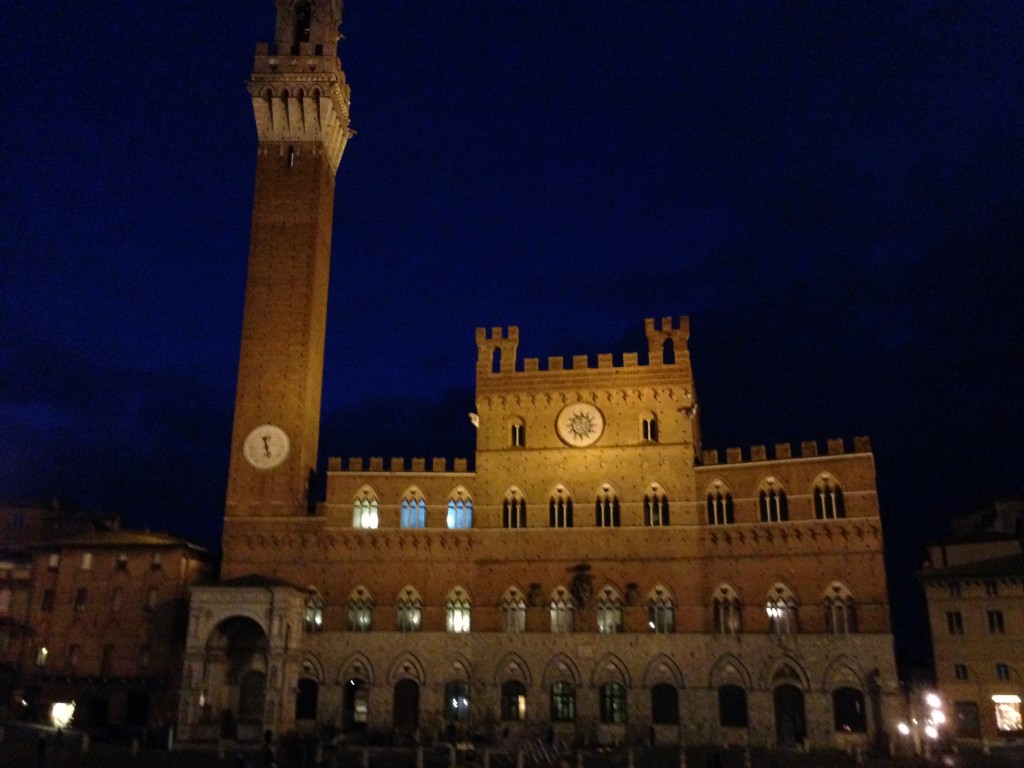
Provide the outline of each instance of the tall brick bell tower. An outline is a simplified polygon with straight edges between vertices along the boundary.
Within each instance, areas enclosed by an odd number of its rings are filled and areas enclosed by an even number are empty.
[[[225,515],[225,569],[231,572],[230,531],[255,519],[290,518],[307,514],[310,507],[310,482],[317,460],[326,313],[336,170],[349,137],[349,89],[336,52],[343,0],[276,0],[277,16],[274,44],[257,44],[253,74],[249,83],[258,134],[258,147],[249,260]]]

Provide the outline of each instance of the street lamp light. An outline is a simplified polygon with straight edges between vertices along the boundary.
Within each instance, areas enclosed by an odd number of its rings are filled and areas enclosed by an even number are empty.
[[[947,721],[941,697],[933,692],[928,692],[921,699],[911,699],[909,710],[910,720],[898,723],[897,728],[900,734],[906,737],[911,737],[915,754],[922,754],[922,748],[926,756],[934,750],[935,746],[929,746],[937,743],[941,735],[941,728]]]

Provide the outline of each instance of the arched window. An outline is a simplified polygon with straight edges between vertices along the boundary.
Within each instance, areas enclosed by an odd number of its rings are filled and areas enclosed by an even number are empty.
[[[419,493],[415,491],[409,491],[401,503],[401,528],[425,528],[425,501]]]
[[[833,634],[852,634],[858,632],[858,626],[856,604],[848,588],[840,582],[833,582],[826,592],[823,603],[826,632]]]
[[[623,626],[623,620],[622,599],[618,592],[610,586],[606,586],[601,592],[596,604],[597,618],[597,627],[599,632],[605,634],[621,633]]]
[[[448,503],[447,526],[450,529],[467,529],[472,527],[472,519],[473,507],[472,502],[462,489],[458,489]]]
[[[641,440],[645,442],[658,442],[658,424],[657,417],[652,413],[647,413],[642,416],[640,422]]]
[[[759,493],[760,522],[781,522],[789,520],[787,495],[784,489],[776,483],[775,478],[769,478],[763,483]]]
[[[671,596],[663,585],[657,585],[648,595],[647,606],[648,626],[649,632],[666,634],[674,632],[674,606]]]
[[[294,5],[294,16],[295,22],[294,43],[308,42],[310,37],[312,14],[311,4],[304,0]]]
[[[525,424],[522,419],[517,418],[510,422],[509,427],[510,442],[509,443],[510,447],[525,447]]]
[[[378,528],[379,520],[379,513],[377,500],[371,496],[369,491],[364,490],[359,498],[354,501],[353,508],[353,527],[357,528],[372,529]]]
[[[501,607],[504,631],[512,633],[525,632],[526,616],[526,603],[521,592],[515,587],[510,587],[503,596]]]
[[[366,589],[360,586],[355,588],[349,595],[348,608],[348,627],[350,631],[366,632],[372,630],[373,616],[373,602],[372,598]]]
[[[295,720],[315,720],[317,716],[317,711],[319,686],[316,680],[308,678],[300,678],[297,685],[297,690],[295,708]]]
[[[733,727],[744,728],[748,727],[748,713],[747,694],[745,689],[737,685],[728,684],[721,686],[718,690],[719,722],[722,727]]]
[[[669,503],[667,497],[658,490],[656,486],[652,488],[652,492],[644,497],[644,522],[645,526],[652,526],[656,527],[669,525]]]
[[[864,697],[861,691],[851,687],[840,687],[833,691],[832,698],[835,731],[850,733],[867,733],[867,724]]]
[[[502,517],[503,527],[507,529],[520,528],[526,528],[526,503],[520,491],[515,488],[511,488],[507,493],[503,502],[502,509]]]
[[[733,499],[732,494],[720,481],[716,481],[708,491],[706,500],[707,512],[707,521],[709,525],[730,525],[735,523]]]
[[[468,720],[469,716],[470,696],[469,682],[462,680],[446,682],[444,692],[445,699],[444,706],[444,720],[451,722],[460,722]]]
[[[324,630],[323,602],[319,595],[314,592],[309,594],[305,605],[304,614],[304,627],[307,632],[318,632]]]
[[[573,600],[570,593],[565,587],[559,586],[553,592],[550,605],[550,631],[554,633],[566,633],[574,631],[574,621],[575,613]]]
[[[501,720],[506,721],[526,721],[526,686],[519,680],[510,680],[503,683],[501,687]]]
[[[651,687],[651,710],[653,723],[659,725],[679,725],[679,694],[676,687],[668,683],[659,683]]]
[[[777,635],[795,634],[799,631],[798,622],[797,605],[796,601],[788,587],[778,582],[770,592],[766,602],[766,610],[769,622],[769,633]]]
[[[446,630],[452,633],[465,633],[470,632],[471,605],[468,597],[460,587],[456,587],[450,592],[445,604]]]
[[[576,717],[575,698],[575,687],[569,682],[554,682],[551,688],[551,696],[550,717],[553,722],[574,722]]]
[[[602,723],[611,724],[621,724],[626,722],[626,689],[621,683],[611,682],[601,686],[599,691],[600,701],[600,719]]]
[[[712,603],[714,624],[716,633],[721,634],[739,634],[742,630],[742,621],[741,604],[736,592],[728,585],[724,584],[716,588]]]
[[[549,504],[549,526],[552,528],[569,528],[573,527],[573,505],[572,500],[561,488],[551,498]]]
[[[409,632],[415,632],[420,630],[422,625],[422,603],[418,592],[410,586],[406,586],[396,600],[396,627],[398,631]]]
[[[813,494],[815,513],[815,518],[820,520],[825,519],[839,519],[845,517],[845,508],[842,489],[831,475],[824,473],[815,480]]]
[[[598,494],[595,507],[595,525],[598,527],[619,527],[620,523],[620,505],[617,496],[605,486],[602,493]]]

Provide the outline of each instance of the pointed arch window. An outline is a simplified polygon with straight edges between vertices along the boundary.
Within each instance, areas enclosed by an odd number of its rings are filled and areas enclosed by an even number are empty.
[[[573,500],[560,490],[557,494],[551,497],[549,504],[549,526],[552,528],[569,528],[573,527]]]
[[[501,607],[504,631],[510,633],[520,633],[526,630],[526,602],[520,590],[515,587],[510,587],[503,596]]]
[[[348,627],[350,631],[361,632],[367,632],[372,629],[373,619],[373,601],[368,591],[362,587],[357,587],[350,593],[348,605]]]
[[[311,29],[312,11],[310,3],[304,0],[295,5],[294,9],[295,31],[295,44],[309,41]]]
[[[653,633],[660,634],[674,633],[674,622],[675,616],[673,600],[665,587],[658,585],[649,593],[647,604],[648,630]]]
[[[707,513],[707,521],[709,525],[730,525],[735,523],[733,498],[731,492],[722,485],[720,481],[717,481],[707,493],[706,503]]]
[[[742,620],[741,603],[735,591],[728,585],[723,584],[716,589],[712,602],[714,627],[717,634],[739,634],[742,630]]]
[[[669,525],[669,503],[666,495],[660,492],[656,486],[652,486],[652,492],[644,496],[644,522],[645,526],[659,527]]]
[[[858,621],[856,604],[848,588],[840,582],[833,582],[826,593],[823,604],[826,632],[833,634],[853,634],[858,632]]]
[[[446,631],[453,633],[466,633],[470,632],[471,606],[468,596],[461,588],[457,587],[450,592],[445,604]]]
[[[401,503],[401,528],[425,528],[425,500],[417,494],[405,497]]]
[[[610,491],[608,486],[605,486],[602,493],[599,493],[596,499],[595,510],[595,525],[598,527],[619,527],[620,523],[620,504],[616,495]]]
[[[518,448],[525,447],[525,424],[522,419],[514,419],[509,425],[509,429],[510,447],[516,447]]]
[[[319,595],[311,592],[307,598],[304,610],[304,619],[303,626],[307,632],[316,632],[323,631],[324,627],[324,621],[323,602]]]
[[[550,710],[551,720],[555,722],[574,722],[576,718],[576,693],[575,688],[570,682],[554,682],[551,688],[551,703]]]
[[[831,475],[826,473],[816,479],[813,492],[815,518],[820,520],[827,519],[838,519],[845,518],[845,506],[842,489]]]
[[[379,522],[379,512],[377,500],[365,494],[361,497],[356,499],[353,506],[353,528],[374,529],[378,528]]]
[[[611,682],[600,686],[600,719],[602,723],[611,724],[620,724],[626,722],[626,689],[621,683]]]
[[[504,528],[509,529],[526,528],[526,504],[525,500],[517,489],[513,488],[507,493],[502,506],[502,523]]]
[[[598,633],[611,634],[623,632],[623,613],[621,596],[614,588],[607,586],[602,591],[596,604]]]
[[[568,590],[560,585],[552,594],[550,605],[550,632],[555,633],[568,633],[574,631],[575,619],[575,609],[574,602]]]
[[[459,491],[456,496],[449,500],[447,518],[447,527],[450,529],[465,529],[472,528],[473,505],[471,499],[467,498],[463,492]]]
[[[782,522],[789,521],[788,502],[785,490],[776,484],[773,478],[769,478],[759,491],[760,522]]]
[[[794,634],[799,631],[797,605],[796,601],[788,587],[782,584],[776,584],[771,591],[766,602],[766,612],[768,617],[769,633],[776,635],[787,635]]]
[[[399,595],[396,601],[396,627],[399,632],[419,632],[422,626],[422,603],[419,595],[413,587],[405,587]]]
[[[652,413],[648,413],[641,417],[640,427],[641,429],[641,440],[645,442],[650,442],[655,443],[659,441],[658,432],[658,421],[656,416]]]

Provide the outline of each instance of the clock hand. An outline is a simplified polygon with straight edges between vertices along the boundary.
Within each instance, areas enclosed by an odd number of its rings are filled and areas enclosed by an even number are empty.
[[[271,453],[269,442],[269,436],[263,436],[262,439],[264,447],[264,452],[266,457],[270,459]]]

